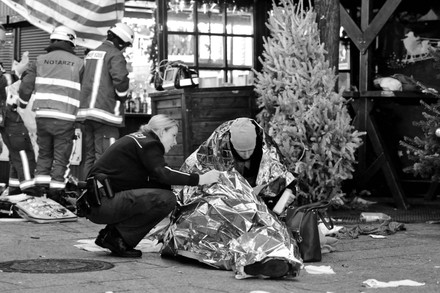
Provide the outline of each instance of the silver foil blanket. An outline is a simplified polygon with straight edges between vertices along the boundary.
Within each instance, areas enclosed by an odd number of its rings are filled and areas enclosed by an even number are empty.
[[[291,264],[292,271],[288,273],[293,277],[299,274],[302,263],[296,241],[291,238],[286,226],[267,207],[260,197],[254,195],[252,187],[248,183],[238,172],[233,170],[221,172],[219,183],[204,188],[198,187],[183,187],[178,194],[180,204],[173,216],[170,224],[164,232],[162,254],[180,255],[194,259],[217,268],[235,270],[237,278],[247,278],[243,270],[244,266],[263,260],[267,257],[280,258]]]
[[[219,126],[204,143],[186,159],[181,168],[181,171],[201,173],[212,169],[216,169],[222,171],[229,171],[234,169],[234,160],[231,149],[229,130],[233,120],[224,123]],[[294,176],[286,167],[282,156],[277,146],[273,141],[254,120],[253,120],[258,129],[258,136],[262,138],[262,157],[260,163],[256,180],[256,186],[257,194],[263,198],[274,197],[281,194],[285,187],[295,180]],[[197,188],[192,188],[192,190],[188,190],[181,196],[182,204],[187,204],[198,197]],[[176,187],[174,191],[179,192],[182,187]]]

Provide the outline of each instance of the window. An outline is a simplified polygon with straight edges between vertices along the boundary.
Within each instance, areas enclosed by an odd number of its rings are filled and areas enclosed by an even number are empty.
[[[228,85],[249,85],[253,83],[251,70],[254,66],[254,1],[208,1],[168,0],[165,29],[165,36],[166,46],[164,58],[170,61],[180,61],[197,70],[200,78],[200,87],[214,87]]]

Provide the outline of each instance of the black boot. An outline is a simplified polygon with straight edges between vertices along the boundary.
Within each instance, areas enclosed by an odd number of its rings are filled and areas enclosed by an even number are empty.
[[[101,247],[104,247],[104,237],[105,237],[107,233],[109,233],[112,228],[110,225],[107,225],[104,229],[100,230],[97,237],[95,241],[95,244]]]
[[[55,201],[70,211],[75,213],[76,211],[76,193],[74,192],[67,192],[63,189],[59,190],[49,190],[47,197]]]
[[[116,229],[112,227],[107,226],[106,228],[100,231],[98,236],[96,240],[95,239],[95,244],[101,247],[109,249],[115,255],[120,257],[135,258],[139,258],[142,256],[142,252],[131,247],[127,245]]]
[[[34,189],[34,195],[32,196],[38,197],[42,197],[47,196],[47,188],[42,186],[36,186],[32,189]]]
[[[249,275],[259,276],[263,276],[273,278],[279,278],[283,277],[287,275],[290,269],[289,263],[285,260],[273,258],[268,257],[268,258],[261,260],[263,261],[253,263],[244,267],[244,272]]]

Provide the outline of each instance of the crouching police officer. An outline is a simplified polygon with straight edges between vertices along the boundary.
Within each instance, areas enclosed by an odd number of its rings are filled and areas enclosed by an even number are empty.
[[[170,185],[188,185],[192,186],[210,184],[217,182],[220,174],[218,170],[212,170],[203,174],[190,174],[177,171],[167,166],[164,156],[176,143],[178,128],[177,122],[165,115],[158,114],[152,117],[148,123],[140,127],[139,131],[122,137],[109,147],[93,166],[89,174],[88,191],[78,200],[79,210],[88,209],[87,218],[97,224],[106,224],[105,228],[101,230],[95,241],[97,245],[111,250],[115,255],[123,257],[141,257],[141,251],[134,249],[138,244],[149,232],[153,228],[173,210],[176,204],[176,199]],[[83,197],[87,199],[88,205],[84,201]]]

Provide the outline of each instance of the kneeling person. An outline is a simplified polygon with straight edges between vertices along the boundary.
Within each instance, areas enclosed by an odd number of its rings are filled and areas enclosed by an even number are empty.
[[[107,178],[113,192],[114,197],[102,197],[99,205],[92,206],[86,217],[94,223],[107,225],[99,234],[95,242],[99,246],[110,249],[115,255],[123,257],[141,257],[141,251],[134,249],[138,244],[149,232],[153,228],[173,210],[176,204],[176,198],[171,189],[171,185],[188,185],[192,186],[216,183],[220,173],[215,169],[200,175],[195,173],[185,173],[174,170],[167,166],[164,156],[176,143],[176,138],[178,131],[178,123],[165,115],[154,115],[147,124],[141,126],[138,132],[127,135],[121,138],[108,148],[93,166],[88,177],[103,176]]]

